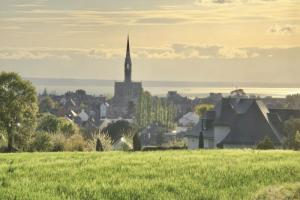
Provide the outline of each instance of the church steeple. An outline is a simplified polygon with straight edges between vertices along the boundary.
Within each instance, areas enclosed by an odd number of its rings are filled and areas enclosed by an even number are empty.
[[[131,82],[131,70],[132,64],[130,54],[130,47],[129,40],[129,36],[128,34],[127,41],[127,47],[126,52],[125,63],[124,67],[125,71],[125,82]]]

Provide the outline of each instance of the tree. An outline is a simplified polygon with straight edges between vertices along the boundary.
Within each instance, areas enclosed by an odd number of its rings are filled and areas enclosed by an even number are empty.
[[[214,105],[210,104],[199,104],[194,107],[194,111],[200,116],[198,117],[204,117],[205,113],[208,111],[213,109],[214,107]]]
[[[295,139],[297,138],[296,135],[296,134],[300,129],[300,118],[292,118],[284,122],[284,131],[286,138],[286,144],[288,148],[293,149],[297,148],[297,143]]]
[[[136,133],[133,138],[133,150],[136,151],[140,151],[142,147],[141,142],[139,136],[139,135],[140,134]]]
[[[35,129],[36,121],[36,115],[38,110],[37,101],[37,95],[35,89],[29,81],[22,80],[22,78],[17,73],[12,73],[2,72],[0,75],[0,125],[5,131],[7,135],[8,142],[8,146],[7,151],[11,152],[15,150],[14,145],[15,138],[22,138],[27,137],[30,132]]]
[[[275,148],[273,143],[271,139],[267,136],[263,139],[263,140],[258,143],[257,148],[258,149],[266,150],[269,149],[273,149]]]
[[[96,145],[96,151],[103,151],[103,148],[101,142],[99,138],[97,138]]]
[[[295,150],[300,150],[300,133],[298,130],[295,135],[294,142],[295,142],[294,146]]]
[[[204,148],[204,142],[203,131],[201,131],[199,137],[199,148],[202,149]]]
[[[53,108],[54,110],[56,105],[55,103],[52,99],[51,97],[47,96],[43,98],[42,98],[39,104],[39,110],[41,113],[46,112],[50,112],[50,114],[53,110]]]
[[[32,143],[30,149],[32,151],[48,151],[52,150],[51,138],[49,134],[45,132],[36,132]]]
[[[75,134],[79,132],[79,129],[77,125],[73,122],[65,118],[61,117],[57,117],[51,114],[45,114],[40,118],[39,122],[38,127],[37,129],[41,131],[45,131],[47,132],[54,133],[61,132],[65,134],[63,135],[69,136]]]
[[[109,124],[107,127],[102,130],[103,133],[107,133],[110,137],[112,139],[113,143],[120,139],[124,134],[135,132],[135,127],[127,121],[125,120],[120,120]]]

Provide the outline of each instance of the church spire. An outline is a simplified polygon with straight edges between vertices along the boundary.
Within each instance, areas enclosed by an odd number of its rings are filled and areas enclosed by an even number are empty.
[[[131,65],[132,67],[130,52],[129,36],[128,34],[127,41],[126,55],[125,60],[125,82],[131,82]]]

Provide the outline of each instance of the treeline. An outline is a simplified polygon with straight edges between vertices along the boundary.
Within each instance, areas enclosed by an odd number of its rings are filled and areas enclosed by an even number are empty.
[[[176,108],[174,104],[169,102],[168,103],[166,99],[164,99],[157,97],[152,97],[150,93],[148,92],[143,92],[143,93],[140,97],[136,106],[135,112],[135,116],[136,122],[140,128],[144,128],[153,123],[158,123],[163,126],[167,128],[173,128],[175,125]]]

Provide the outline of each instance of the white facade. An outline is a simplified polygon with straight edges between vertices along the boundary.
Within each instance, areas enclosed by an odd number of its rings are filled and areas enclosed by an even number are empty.
[[[199,147],[199,138],[195,137],[187,137],[187,145],[188,149],[192,150],[193,149],[198,149]]]
[[[100,106],[100,118],[106,118],[107,116],[107,112],[109,105],[106,103],[102,103]]]
[[[204,148],[209,149],[211,149],[215,147],[214,144],[214,140],[212,139],[204,139]]]
[[[83,109],[79,115],[78,115],[80,118],[82,122],[84,122],[88,121],[89,117],[87,113],[86,113]]]

